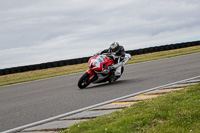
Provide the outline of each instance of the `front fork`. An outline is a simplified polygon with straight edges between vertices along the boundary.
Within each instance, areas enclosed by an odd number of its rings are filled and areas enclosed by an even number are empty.
[[[90,73],[90,76],[88,80],[88,82],[91,82],[95,75],[95,72],[91,69],[90,69],[86,71],[89,75]]]

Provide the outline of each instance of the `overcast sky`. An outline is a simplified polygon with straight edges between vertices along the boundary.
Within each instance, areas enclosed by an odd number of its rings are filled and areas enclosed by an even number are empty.
[[[124,46],[125,50],[130,50],[152,46],[156,46],[174,43],[200,40],[200,0],[118,0],[0,0],[0,69],[4,68],[27,65],[74,58],[88,56],[90,56],[102,49],[108,48],[113,41],[117,41]]]

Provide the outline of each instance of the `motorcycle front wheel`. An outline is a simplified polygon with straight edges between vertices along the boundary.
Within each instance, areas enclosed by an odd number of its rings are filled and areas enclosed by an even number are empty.
[[[86,71],[79,80],[78,83],[78,87],[81,89],[86,88],[90,83],[88,80],[90,76],[90,73],[89,75]]]

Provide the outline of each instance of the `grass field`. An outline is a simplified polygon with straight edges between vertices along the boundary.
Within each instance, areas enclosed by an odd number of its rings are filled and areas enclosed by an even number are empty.
[[[182,90],[176,91],[164,96],[159,96],[148,101],[142,101],[135,104],[130,107],[114,113],[96,118],[91,120],[79,123],[62,132],[63,133],[199,133],[200,131],[200,84],[194,86],[190,86],[187,88]]]
[[[13,74],[5,75],[0,76],[0,86],[10,85],[13,84],[30,81],[47,78],[64,75],[81,72],[86,71],[88,68],[88,64],[86,63],[82,64],[72,65],[67,66],[52,68],[40,70],[26,72]],[[195,46],[186,48],[171,50],[145,54],[132,56],[132,59],[127,63],[130,64],[142,62],[160,59],[183,55],[189,54],[196,53],[200,52],[200,46]]]

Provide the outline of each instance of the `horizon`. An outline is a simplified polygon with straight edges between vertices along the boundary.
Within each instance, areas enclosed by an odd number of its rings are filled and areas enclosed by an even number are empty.
[[[120,45],[124,46],[125,50],[130,50],[170,44],[195,41],[200,40],[200,1],[196,0],[179,0],[175,1],[171,0],[167,1],[154,0],[156,1],[144,0],[138,1],[134,0],[118,1],[108,0],[110,1],[102,0],[81,0],[56,0],[34,0],[36,1],[19,0],[14,2],[11,0],[1,1],[0,10],[0,21],[1,25],[0,30],[0,69],[9,68],[34,64],[57,61],[90,56],[96,53],[100,50],[108,48],[111,43],[115,41],[119,42]]]

